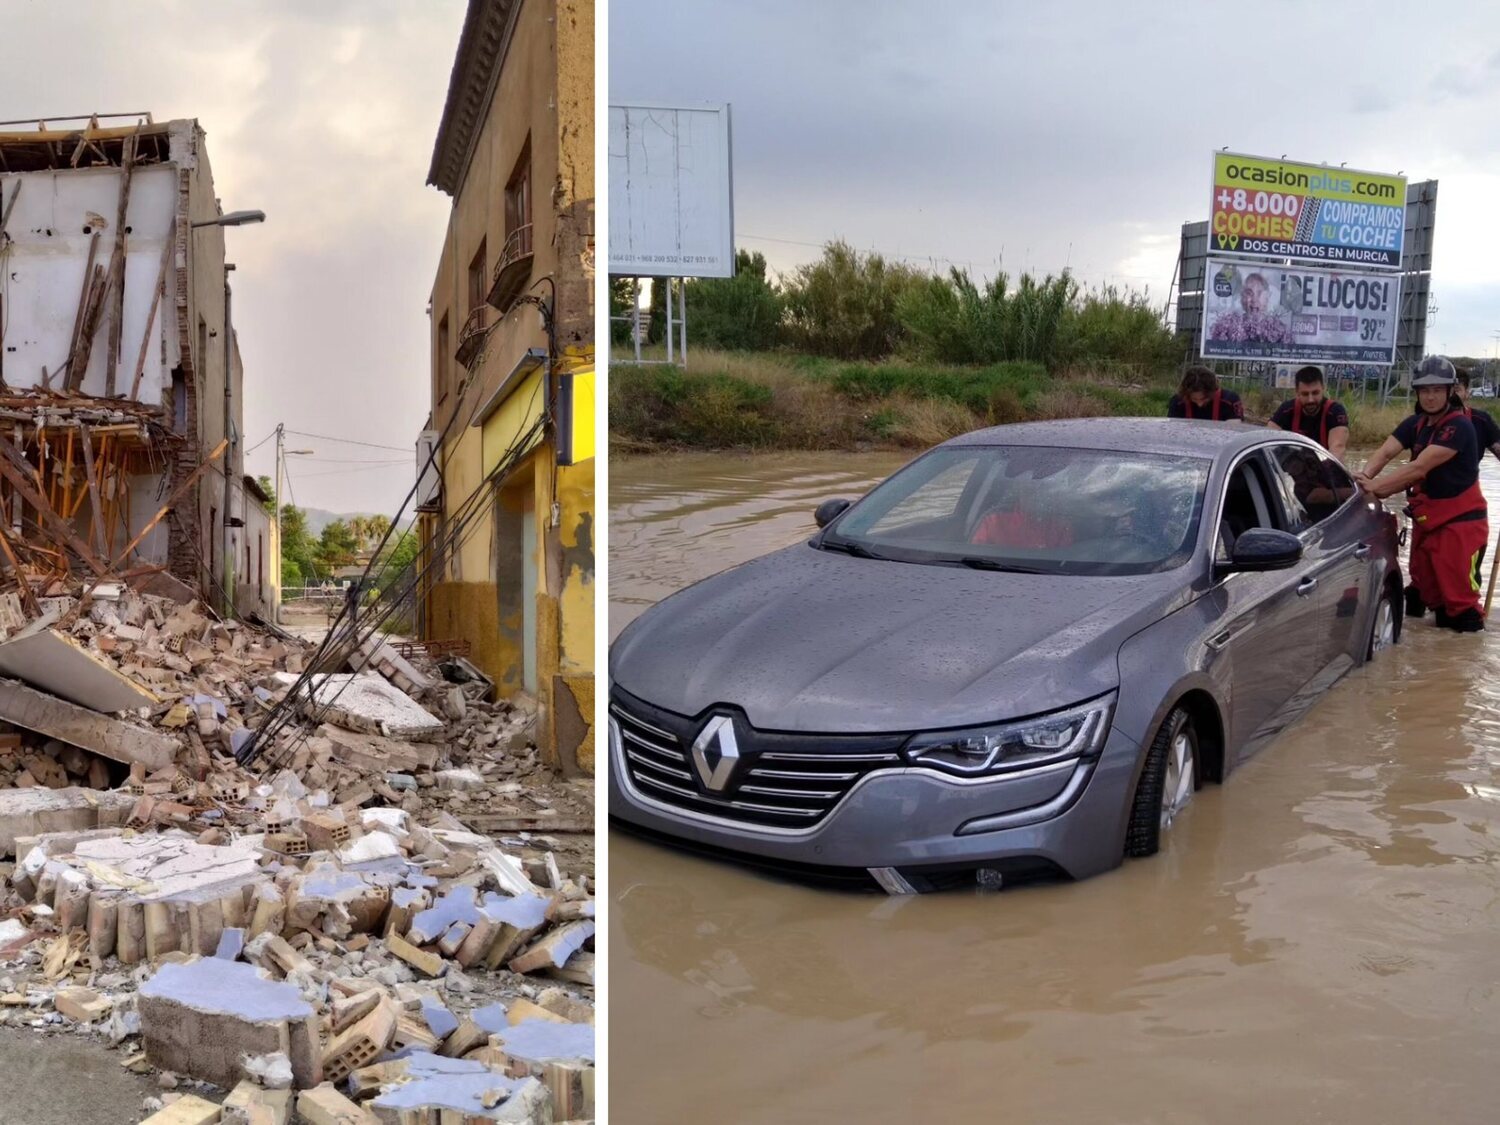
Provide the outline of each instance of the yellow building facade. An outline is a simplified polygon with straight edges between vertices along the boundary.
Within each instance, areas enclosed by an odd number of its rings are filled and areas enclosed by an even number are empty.
[[[428,181],[454,198],[431,300],[431,431],[436,434],[441,485],[424,506],[419,524],[425,553],[420,625],[427,640],[467,640],[472,661],[495,680],[500,697],[530,696],[538,707],[537,744],[564,771],[593,773],[595,446],[593,307],[594,253],[593,0],[470,0]]]

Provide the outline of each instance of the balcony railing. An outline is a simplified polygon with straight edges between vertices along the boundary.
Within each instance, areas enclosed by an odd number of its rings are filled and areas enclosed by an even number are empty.
[[[533,257],[532,240],[533,228],[530,223],[512,230],[507,238],[496,265],[491,288],[487,296],[487,302],[502,313],[507,312],[522,293],[531,273]]]
[[[490,308],[486,305],[479,305],[472,310],[461,327],[455,357],[458,363],[467,368],[476,355],[482,350],[490,325]]]

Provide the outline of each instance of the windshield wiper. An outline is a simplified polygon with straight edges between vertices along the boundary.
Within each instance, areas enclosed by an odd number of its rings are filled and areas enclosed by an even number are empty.
[[[819,549],[842,552],[856,557],[886,561],[891,561],[887,556],[881,555],[851,541],[845,540],[830,540],[825,538],[818,543]]]
[[[1049,574],[1053,571],[1030,567],[1016,565],[985,557],[975,556],[966,556],[956,560],[958,564],[974,569],[1026,574]]]

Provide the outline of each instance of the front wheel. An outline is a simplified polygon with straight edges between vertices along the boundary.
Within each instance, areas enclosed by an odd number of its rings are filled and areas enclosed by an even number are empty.
[[[1366,660],[1373,660],[1378,654],[1399,643],[1401,627],[1401,618],[1397,607],[1395,594],[1387,589],[1376,608],[1370,636],[1367,645]]]
[[[1162,834],[1169,829],[1190,802],[1197,787],[1198,739],[1191,715],[1178,707],[1170,713],[1150,746],[1134,797],[1125,850],[1128,856],[1141,857],[1153,855],[1159,850]]]

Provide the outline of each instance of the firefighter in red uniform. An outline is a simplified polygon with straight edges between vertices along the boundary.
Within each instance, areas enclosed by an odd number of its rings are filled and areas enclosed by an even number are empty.
[[[1272,416],[1268,425],[1273,428],[1302,434],[1319,443],[1341,462],[1344,458],[1349,435],[1349,417],[1344,405],[1326,396],[1322,368],[1309,364],[1298,370],[1295,376],[1295,398],[1284,401]]]
[[[1242,421],[1244,417],[1243,403],[1235,392],[1221,389],[1213,371],[1203,365],[1193,365],[1185,370],[1178,392],[1169,402],[1168,417],[1217,421]]]
[[[1437,624],[1463,633],[1483,630],[1478,564],[1488,538],[1487,506],[1478,482],[1481,449],[1472,424],[1456,394],[1457,375],[1452,363],[1440,356],[1430,356],[1414,369],[1411,385],[1417,396],[1418,411],[1403,421],[1356,477],[1361,487],[1380,499],[1408,489],[1412,522],[1410,569],[1418,616],[1423,605],[1435,608]],[[1411,451],[1411,462],[1378,480],[1381,470],[1404,449]]]

